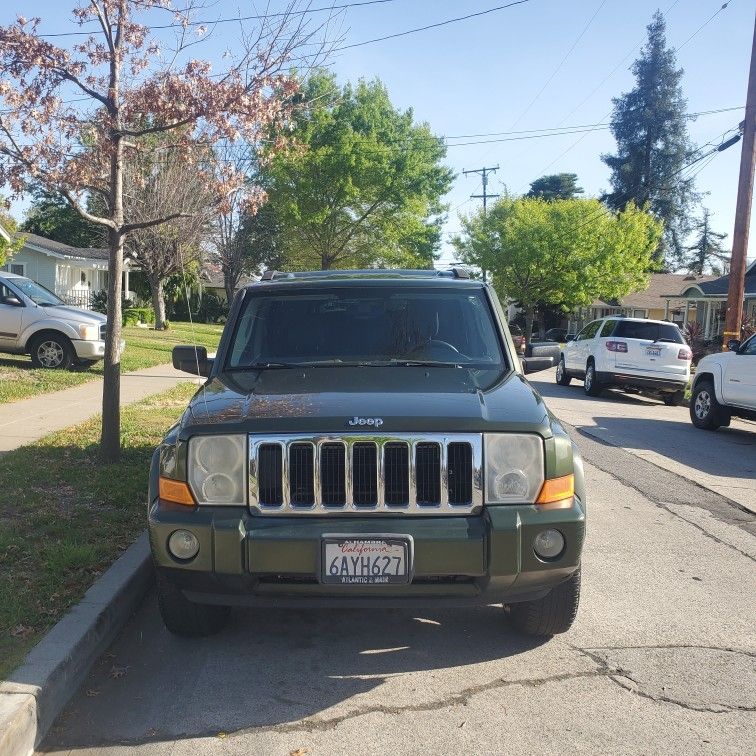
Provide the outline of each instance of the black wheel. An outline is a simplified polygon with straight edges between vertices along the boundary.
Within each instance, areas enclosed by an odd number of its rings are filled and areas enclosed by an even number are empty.
[[[80,358],[78,358],[76,365],[83,369],[87,369],[97,364],[100,360],[92,360]]]
[[[720,405],[716,398],[713,383],[709,380],[701,380],[695,387],[692,394],[689,410],[692,423],[698,428],[708,430],[716,430],[722,425],[728,424],[727,410]]]
[[[599,396],[602,390],[602,387],[597,378],[595,367],[595,365],[592,360],[587,363],[584,381],[584,391],[586,395],[593,397]]]
[[[509,605],[509,612],[511,620],[519,631],[529,635],[540,636],[549,636],[569,631],[575,619],[578,607],[580,594],[580,568],[572,575],[564,582],[555,587],[544,597],[539,600],[516,603]]]
[[[160,614],[167,629],[173,634],[185,637],[200,637],[214,634],[222,630],[228,619],[230,612],[230,607],[200,604],[189,601],[175,585],[168,579],[158,574],[156,582]]]
[[[35,336],[30,344],[30,351],[32,362],[36,368],[51,369],[69,369],[74,362],[75,354],[73,347],[69,339],[62,334],[51,332]]]
[[[564,356],[561,356],[558,364],[556,370],[556,383],[562,386],[566,386],[570,385],[571,381],[571,376],[567,374],[564,360]]]
[[[662,394],[663,403],[668,406],[680,406],[684,399],[684,391],[674,391],[676,392]]]

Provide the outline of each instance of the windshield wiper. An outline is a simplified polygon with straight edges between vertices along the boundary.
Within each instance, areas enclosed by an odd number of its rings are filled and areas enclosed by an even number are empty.
[[[433,367],[456,368],[464,367],[463,363],[427,360],[407,359],[392,359],[386,364],[410,367]]]

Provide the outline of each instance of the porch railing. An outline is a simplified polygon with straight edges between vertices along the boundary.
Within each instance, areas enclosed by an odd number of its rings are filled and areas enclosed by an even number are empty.
[[[57,292],[57,294],[65,303],[69,305],[86,309],[91,309],[92,293],[87,290],[65,290],[67,291]]]

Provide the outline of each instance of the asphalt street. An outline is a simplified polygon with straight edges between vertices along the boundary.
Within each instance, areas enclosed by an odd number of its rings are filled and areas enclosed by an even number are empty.
[[[517,636],[501,608],[433,611],[236,611],[227,629],[215,638],[189,641],[174,638],[163,629],[152,594],[91,673],[49,735],[42,753],[154,756],[376,754],[607,754],[751,754],[756,746],[756,517],[722,491],[747,499],[756,495],[756,426],[740,422],[717,434],[687,429],[685,410],[636,397],[583,398],[580,387],[554,387],[550,373],[533,382],[568,425],[585,458],[590,500],[581,607],[572,631],[542,643]]]

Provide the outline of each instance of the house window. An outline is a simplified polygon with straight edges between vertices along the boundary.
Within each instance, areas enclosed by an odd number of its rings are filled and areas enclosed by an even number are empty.
[[[25,276],[25,271],[26,263],[12,263],[8,266],[9,272],[16,275]]]
[[[636,318],[644,319],[648,318],[647,310],[641,309],[633,309],[631,317]]]

